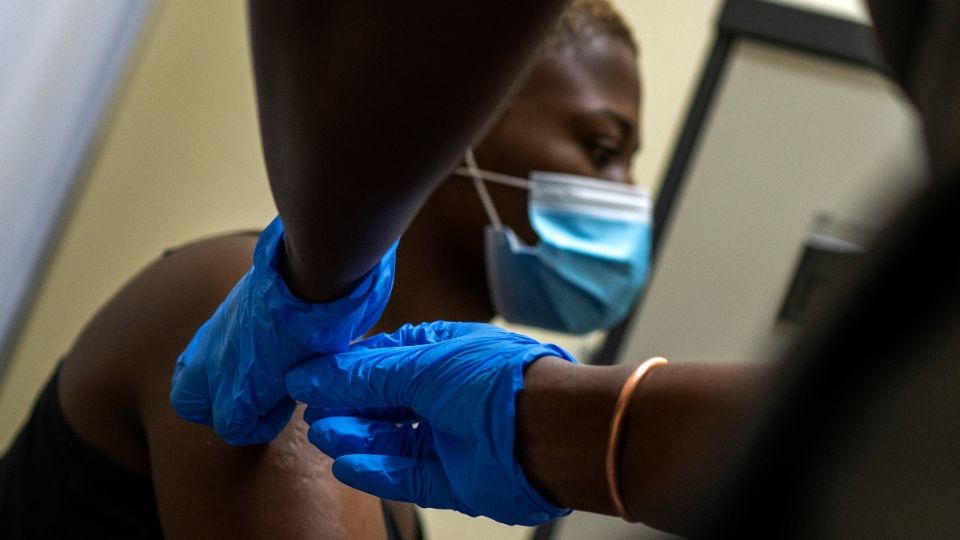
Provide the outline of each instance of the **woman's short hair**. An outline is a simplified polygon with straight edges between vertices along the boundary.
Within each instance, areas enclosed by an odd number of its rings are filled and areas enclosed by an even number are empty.
[[[561,19],[553,31],[547,42],[548,49],[563,49],[587,42],[594,37],[602,36],[617,39],[628,45],[635,54],[639,53],[639,48],[630,28],[622,16],[609,0],[574,0],[564,13]]]

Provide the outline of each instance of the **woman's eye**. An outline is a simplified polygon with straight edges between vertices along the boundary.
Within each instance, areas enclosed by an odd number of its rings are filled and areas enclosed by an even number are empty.
[[[593,165],[599,169],[607,167],[616,157],[618,153],[618,146],[613,140],[594,140],[589,142],[586,147],[589,157]]]

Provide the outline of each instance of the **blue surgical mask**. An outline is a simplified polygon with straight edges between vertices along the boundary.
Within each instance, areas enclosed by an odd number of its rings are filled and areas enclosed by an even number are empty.
[[[508,321],[557,331],[578,334],[609,327],[624,319],[647,280],[651,243],[651,203],[648,193],[638,188],[608,181],[560,173],[532,172],[529,180],[479,170],[471,153],[467,153],[467,167],[458,168],[454,173],[472,178],[491,222],[485,230],[486,265],[489,289],[494,307]],[[540,240],[536,246],[525,245],[511,229],[501,223],[484,184],[486,180],[529,189],[528,206],[529,219]]]

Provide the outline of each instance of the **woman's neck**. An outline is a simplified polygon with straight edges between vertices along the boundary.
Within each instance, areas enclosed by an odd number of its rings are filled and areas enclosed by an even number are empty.
[[[448,256],[429,244],[431,239],[418,243],[416,234],[409,234],[401,241],[397,256],[397,272],[394,286],[389,303],[379,322],[370,333],[391,332],[406,323],[417,323],[439,320],[488,322],[494,315],[483,279],[477,279],[478,274],[467,276],[448,260]]]

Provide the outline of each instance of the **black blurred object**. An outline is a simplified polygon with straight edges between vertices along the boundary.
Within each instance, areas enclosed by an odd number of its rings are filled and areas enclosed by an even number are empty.
[[[956,240],[960,226],[960,171],[956,174],[930,185],[878,240],[854,289],[838,299],[830,317],[815,326],[785,360],[767,407],[745,442],[740,468],[728,487],[718,495],[716,510],[697,538],[960,538],[960,254]]]
[[[929,9],[929,0],[869,0],[871,16],[879,38],[878,43],[895,78],[903,83],[909,81],[912,76],[912,60],[917,48],[924,21]]]
[[[960,538],[960,254],[956,248],[960,222],[960,169],[936,178],[877,240],[865,269],[849,294],[837,298],[828,318],[817,323],[785,360],[766,407],[745,439],[739,465],[727,486],[718,492],[711,512],[697,538]],[[957,0],[869,0],[880,41],[894,74],[919,106],[935,170],[945,170],[958,161],[956,139],[957,86],[953,86],[960,27],[942,22],[956,19],[960,9]],[[913,84],[920,79],[929,84],[919,87]]]

